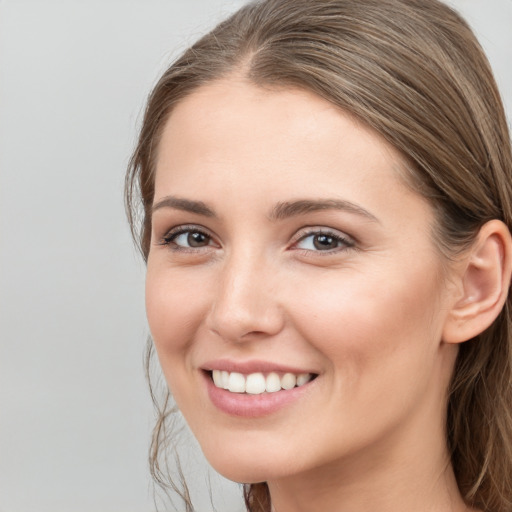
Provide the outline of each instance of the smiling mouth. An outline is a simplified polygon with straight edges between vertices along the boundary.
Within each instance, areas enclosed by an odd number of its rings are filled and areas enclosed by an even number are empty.
[[[279,374],[275,372],[271,372],[267,374],[259,372],[249,374],[245,374],[220,370],[213,370],[208,372],[215,386],[233,393],[256,395],[267,393],[273,393],[284,390],[289,390],[294,388],[303,386],[317,377],[317,374],[309,373],[294,374],[290,373]]]

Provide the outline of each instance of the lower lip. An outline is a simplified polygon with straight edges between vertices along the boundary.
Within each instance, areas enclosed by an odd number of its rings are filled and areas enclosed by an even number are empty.
[[[218,409],[227,414],[234,416],[252,418],[265,416],[274,413],[296,401],[308,393],[316,379],[302,386],[293,388],[289,390],[283,390],[271,393],[266,392],[261,394],[255,395],[243,393],[233,393],[221,388],[215,386],[208,371],[204,373],[208,394],[211,401]]]

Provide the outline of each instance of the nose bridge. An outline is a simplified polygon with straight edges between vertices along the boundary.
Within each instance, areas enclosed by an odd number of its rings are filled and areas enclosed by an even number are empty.
[[[262,250],[256,250],[247,247],[233,252],[222,262],[222,272],[220,272],[218,285],[210,313],[210,328],[223,338],[235,341],[244,341],[254,335],[275,335],[282,327],[282,313],[276,293],[275,272]]]

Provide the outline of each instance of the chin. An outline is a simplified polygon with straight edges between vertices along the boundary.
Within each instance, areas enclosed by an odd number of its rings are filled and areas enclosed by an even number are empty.
[[[255,464],[254,461],[245,464],[240,461],[227,460],[225,461],[209,461],[212,467],[220,474],[224,477],[234,482],[245,484],[252,484],[259,483],[285,476],[287,476],[281,472],[277,471],[275,467],[269,467],[268,464]]]
[[[203,453],[210,464],[219,474],[232,481],[240,483],[258,483],[277,478],[288,476],[292,467],[294,474],[297,470],[297,457],[288,458],[286,452],[268,447],[266,449],[255,443],[252,443],[252,450],[250,447],[251,443],[247,443],[245,447],[226,446],[226,443],[213,443],[213,446],[202,446]]]
[[[219,474],[231,481],[242,484],[252,484],[264,482],[270,478],[267,471],[262,470],[256,472],[254,467],[246,467],[242,468],[235,465],[234,467],[228,464],[229,465],[220,467],[215,465],[211,465]]]

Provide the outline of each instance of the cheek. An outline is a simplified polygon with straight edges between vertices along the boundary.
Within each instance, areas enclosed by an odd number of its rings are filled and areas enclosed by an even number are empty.
[[[296,315],[295,322],[303,337],[321,353],[326,364],[325,379],[325,399],[319,415],[326,411],[323,421],[333,433],[326,455],[337,450],[354,450],[374,440],[384,432],[392,432],[407,422],[407,418],[418,417],[426,407],[432,419],[442,414],[438,409],[443,400],[445,379],[438,355],[442,318],[437,300],[438,288],[429,280],[415,274],[415,283],[410,279],[393,280],[372,278],[367,280],[360,277],[331,283],[328,288],[318,289],[297,303],[297,312],[302,311],[302,315]],[[319,426],[318,436],[326,435]]]
[[[191,280],[187,273],[173,271],[169,269],[161,269],[149,262],[146,279],[146,312],[152,337],[164,370],[170,365],[182,364],[196,332],[198,324],[203,317],[207,308],[205,288],[199,286],[195,280]]]
[[[311,293],[297,301],[296,312],[302,311],[303,315],[296,315],[296,322],[305,338],[326,356],[333,370],[333,379],[337,379],[340,389],[346,389],[347,384],[357,390],[361,383],[378,386],[392,378],[410,376],[418,371],[425,371],[434,360],[443,325],[438,298],[439,286],[431,276],[435,274],[418,270],[404,277],[403,272],[400,278],[392,279],[393,273],[389,269],[385,272],[362,275],[343,276],[339,281],[328,281],[328,286],[311,288]]]
[[[148,269],[146,279],[146,313],[151,334],[163,374],[175,401],[188,420],[193,417],[194,409],[190,410],[191,404],[195,404],[197,400],[197,387],[190,385],[190,375],[194,374],[191,356],[198,328],[208,306],[205,300],[207,293],[203,282],[194,280],[185,272],[176,272],[166,266],[159,267],[148,262]]]

